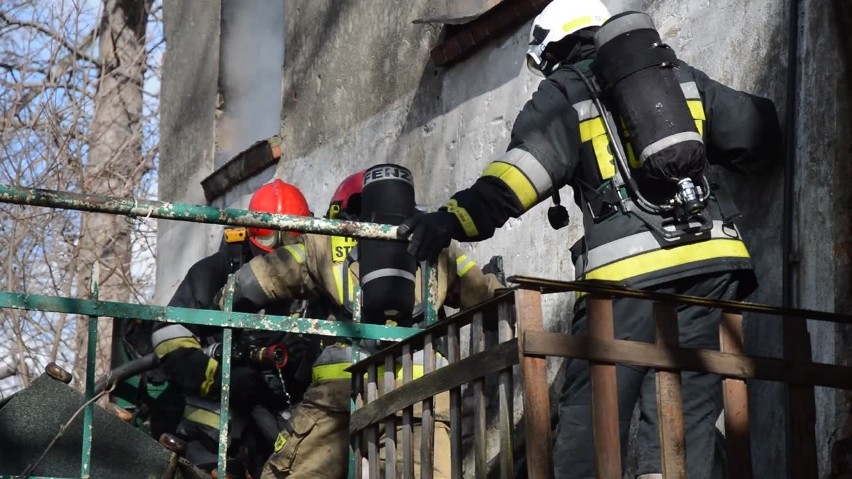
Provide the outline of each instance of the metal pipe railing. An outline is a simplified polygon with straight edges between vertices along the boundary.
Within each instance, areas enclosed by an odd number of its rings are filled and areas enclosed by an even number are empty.
[[[221,209],[217,207],[130,198],[121,198],[102,195],[84,194],[42,189],[0,185],[0,202],[25,205],[124,215],[132,217],[152,218],[200,223],[263,228],[329,235],[339,235],[382,240],[397,240],[397,227],[393,225],[360,222],[256,212],[246,210],[227,208]]]

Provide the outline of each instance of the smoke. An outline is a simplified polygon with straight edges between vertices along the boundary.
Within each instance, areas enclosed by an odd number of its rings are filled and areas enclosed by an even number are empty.
[[[284,2],[263,0],[224,0],[222,10],[222,25],[220,71],[220,90],[223,96],[222,114],[217,130],[217,167],[258,140],[264,139],[279,133],[285,40]]]

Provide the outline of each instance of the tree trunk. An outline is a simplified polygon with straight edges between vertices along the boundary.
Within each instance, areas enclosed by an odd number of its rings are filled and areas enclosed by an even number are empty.
[[[134,196],[143,175],[149,168],[142,156],[141,145],[141,123],[143,111],[143,86],[146,63],[146,28],[151,0],[104,0],[98,40],[98,61],[102,67],[97,89],[88,157],[84,169],[82,188],[85,193],[127,197]],[[126,218],[114,215],[86,213],[82,217],[80,245],[81,256],[78,263],[77,296],[87,296],[90,287],[92,264],[96,261],[100,263],[100,300],[129,301],[131,289],[131,225]],[[113,326],[111,318],[103,318],[99,321],[97,375],[103,374],[108,369],[113,335]],[[87,318],[78,318],[76,340],[78,353],[74,367],[74,377],[78,385],[84,382],[87,332]]]

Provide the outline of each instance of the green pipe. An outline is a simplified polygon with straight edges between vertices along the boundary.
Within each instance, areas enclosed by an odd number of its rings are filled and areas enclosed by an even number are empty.
[[[227,454],[229,443],[229,416],[231,372],[231,352],[233,336],[233,330],[229,328],[223,328],[221,364],[221,389],[220,398],[218,452],[217,472],[219,478],[227,478]],[[230,274],[225,287],[224,296],[223,312],[228,313],[232,311],[235,282],[234,274]]]
[[[87,402],[94,397],[94,390],[96,370],[98,321],[98,315],[90,315],[88,321],[88,333],[86,367],[85,398]],[[89,479],[90,475],[92,446],[94,403],[89,403],[84,410],[81,461],[81,479]],[[93,263],[91,282],[91,296],[93,300],[97,300],[99,295],[99,263]]]
[[[67,192],[51,190],[0,185],[0,202],[27,205],[124,215],[128,216],[247,227],[257,227],[289,231],[385,240],[397,240],[397,227],[392,225],[324,219],[320,218],[263,213],[237,209],[221,209],[209,206],[115,197]]]
[[[415,328],[397,327],[285,316],[222,311],[160,306],[150,306],[108,301],[93,300],[8,292],[0,292],[0,308],[6,308],[96,316],[158,321],[174,323],[186,323],[207,326],[267,330],[352,338],[356,339],[373,339],[385,341],[400,341],[420,331]]]

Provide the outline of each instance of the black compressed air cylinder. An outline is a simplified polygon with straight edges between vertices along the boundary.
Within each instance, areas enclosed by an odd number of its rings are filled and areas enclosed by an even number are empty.
[[[667,184],[672,189],[680,179],[690,177],[696,182],[703,176],[706,160],[704,143],[688,107],[683,86],[679,82],[676,72],[678,61],[674,52],[663,43],[649,16],[639,12],[624,12],[609,19],[594,36],[598,51],[592,67],[597,79],[603,86],[607,97],[614,102],[617,112],[628,135],[634,157],[633,167],[640,165],[634,173],[641,181],[642,177]]]
[[[416,259],[407,252],[407,242],[364,239],[359,242],[359,272],[362,295],[361,320],[366,323],[384,324],[391,320],[400,326],[411,326],[415,300],[415,281],[417,266]],[[415,193],[411,172],[404,167],[393,164],[380,164],[367,169],[364,175],[361,221],[398,225],[415,212]]]

